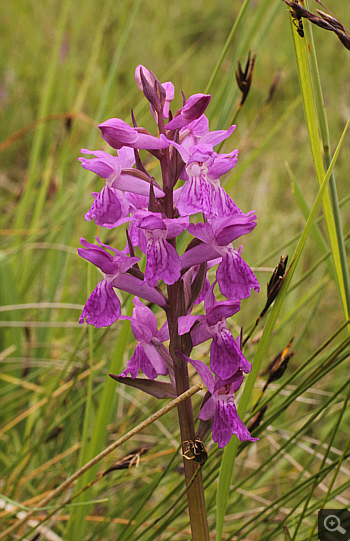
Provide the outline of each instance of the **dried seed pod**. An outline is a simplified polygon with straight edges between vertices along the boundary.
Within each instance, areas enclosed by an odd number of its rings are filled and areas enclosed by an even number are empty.
[[[240,106],[242,106],[248,95],[251,86],[254,68],[256,56],[256,54],[251,58],[251,51],[249,51],[248,58],[245,68],[244,73],[240,63],[238,60],[238,68],[236,72],[236,79],[238,86],[242,93],[242,97],[241,99]]]
[[[272,360],[269,364],[267,368],[261,375],[267,374],[268,372],[269,376],[268,379],[264,387],[262,392],[264,392],[269,384],[281,378],[287,368],[289,361],[295,352],[290,349],[293,341],[294,337],[293,337],[284,349],[277,354]]]
[[[276,298],[283,284],[285,278],[289,269],[286,272],[286,268],[288,260],[288,255],[282,255],[278,264],[275,268],[271,277],[267,285],[267,300],[265,305],[258,318],[257,317],[256,325],[265,314],[269,308]]]
[[[293,19],[293,25],[294,23],[300,36],[303,37],[304,33],[302,25],[302,18],[308,19],[312,23],[326,30],[334,32],[343,45],[350,51],[350,34],[334,15],[328,15],[320,10],[316,10],[320,17],[314,14],[296,2],[298,1],[283,0],[291,9],[291,15]],[[295,23],[294,21],[298,21],[298,27]],[[321,2],[317,2],[322,5]]]
[[[140,462],[140,457],[149,451],[149,448],[142,447],[144,448],[134,449],[130,454],[116,462],[109,468],[103,472],[103,476],[116,470],[125,469],[131,468],[133,466],[138,467]]]

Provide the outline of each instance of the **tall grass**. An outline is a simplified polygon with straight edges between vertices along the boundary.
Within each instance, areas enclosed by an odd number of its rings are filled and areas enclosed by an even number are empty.
[[[258,375],[294,335],[294,354],[282,379],[271,383],[259,402],[259,409],[268,404],[264,419],[254,433],[260,441],[246,446],[234,438],[224,452],[207,440],[209,458],[202,471],[212,539],[283,540],[285,524],[293,540],[317,539],[315,523],[318,508],[349,508],[348,435],[349,293],[347,263],[349,220],[348,171],[349,135],[344,131],[349,114],[349,90],[348,53],[333,35],[305,23],[305,39],[298,35],[283,1],[229,2],[207,5],[203,2],[97,2],[93,0],[42,3],[8,2],[4,7],[0,62],[1,161],[0,168],[1,209],[0,296],[1,428],[0,433],[1,491],[1,533],[100,451],[162,407],[161,402],[111,381],[108,372],[119,373],[135,346],[127,324],[118,322],[109,329],[93,329],[78,325],[79,313],[98,277],[75,254],[81,235],[91,242],[97,230],[82,218],[92,202],[89,194],[102,186],[99,179],[79,167],[80,148],[102,148],[96,124],[113,116],[129,121],[132,106],[141,126],[146,120],[147,106],[133,79],[134,68],[140,63],[153,70],[161,81],[171,80],[188,95],[210,88],[213,99],[208,111],[212,128],[226,129],[237,108],[240,99],[234,76],[238,58],[244,65],[250,48],[258,54],[251,92],[236,119],[237,129],[222,151],[240,148],[239,164],[226,179],[225,187],[243,211],[257,210],[258,226],[244,242],[243,256],[256,270],[263,292],[244,301],[242,310],[230,323],[234,333],[250,329],[266,302],[264,287],[283,252],[292,264],[277,301],[248,341],[245,353],[254,366],[237,404],[248,423],[267,377]],[[14,533],[29,540],[38,531],[46,539],[85,540],[190,539],[179,448],[179,433],[176,414],[172,411],[119,448],[51,503],[46,511],[36,510],[29,522]],[[98,231],[103,241],[122,249],[125,235],[120,230]],[[114,463],[137,452],[141,455],[132,467],[100,475]],[[334,0],[326,4],[349,28],[350,15]],[[196,348],[197,359],[208,357],[208,343]],[[277,72],[280,76],[273,99],[267,99]],[[130,311],[130,300],[125,293],[122,310]],[[192,402],[198,411],[202,399],[196,394]],[[181,105],[182,97],[176,95],[174,108]],[[91,482],[91,489],[73,497]]]

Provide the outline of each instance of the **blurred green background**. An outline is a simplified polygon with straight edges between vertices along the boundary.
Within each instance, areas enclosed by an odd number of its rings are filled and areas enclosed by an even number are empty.
[[[103,181],[79,166],[80,148],[108,150],[96,125],[113,116],[129,122],[132,107],[139,123],[155,134],[155,126],[147,104],[133,77],[138,63],[153,71],[162,83],[171,79],[176,89],[173,112],[182,105],[181,89],[187,96],[205,91],[243,2],[143,1],[49,0],[33,2],[18,0],[2,4],[0,75],[1,305],[0,322],[3,375],[0,454],[5,474],[4,494],[23,502],[56,486],[89,455],[88,444],[78,460],[79,441],[89,442],[98,429],[101,447],[160,407],[158,402],[106,382],[111,366],[121,368],[135,344],[126,327],[117,322],[110,330],[87,330],[78,326],[80,310],[98,280],[97,273],[75,254],[81,236],[92,242],[97,229],[83,217],[92,203],[91,192],[101,190]],[[244,67],[249,50],[257,54],[251,91],[236,120],[237,128],[221,151],[240,150],[238,166],[221,181],[242,211],[256,210],[258,227],[242,241],[244,258],[256,271],[262,292],[244,301],[231,327],[236,336],[241,326],[248,330],[265,303],[265,284],[283,252],[291,257],[305,221],[287,168],[288,164],[310,209],[318,192],[303,111],[288,11],[282,0],[251,0],[211,87],[212,100],[207,112],[212,129],[227,129],[241,97],[235,79],[238,59]],[[310,235],[293,283],[304,278],[287,296],[263,366],[295,336],[296,353],[291,362],[291,372],[311,355],[345,320],[337,287],[331,279],[315,238]],[[165,450],[176,447],[178,432],[175,412],[166,428],[150,430],[145,441],[164,457],[103,481],[90,498],[109,497],[109,503],[95,504],[94,515],[129,519],[136,504],[170,460]],[[350,112],[350,84],[349,53],[332,33],[313,28],[333,154]],[[252,485],[253,501],[243,492],[232,496],[230,514],[264,505],[283,493],[302,473],[284,457],[260,485]],[[349,135],[345,137],[335,172],[345,236],[349,230]],[[300,398],[291,411],[283,412],[272,432],[298,424],[319,401],[314,395]],[[263,440],[249,449],[248,464],[241,461],[239,475],[259,469],[274,445]],[[175,468],[181,461],[177,454],[171,472],[149,498],[150,506],[162,501],[180,480]],[[136,540],[119,525],[95,524],[84,533],[86,539],[108,539],[116,533]],[[320,395],[334,393],[347,376],[343,366],[320,384]],[[346,27],[350,27],[350,11],[347,3],[329,0],[326,5]],[[317,472],[318,459],[296,447],[291,453],[300,466]],[[167,531],[162,539],[188,539],[186,515],[181,515],[174,527],[178,537]],[[121,231],[99,232],[101,239],[122,250],[125,242]],[[321,442],[331,429],[332,414],[307,436]],[[278,539],[264,523],[248,535],[246,539]],[[210,524],[214,533],[215,481],[208,490]],[[38,467],[77,445],[76,449],[45,471]],[[111,397],[105,425],[96,427],[101,402],[105,407]],[[93,378],[77,379],[90,363],[98,366]],[[66,539],[66,518],[51,527]],[[337,448],[342,451],[346,430],[339,430]],[[156,180],[161,179],[150,158],[144,157]],[[286,514],[276,510],[273,521],[282,523]],[[256,347],[253,341],[246,352],[251,361]],[[328,244],[325,225],[321,220],[319,229]],[[53,395],[69,380],[69,390]],[[53,440],[48,437],[58,426],[60,430]],[[236,530],[228,521],[227,536]],[[35,407],[44,396],[47,405]],[[311,11],[321,6],[311,1]],[[274,97],[267,101],[274,83]],[[144,443],[142,438],[127,449]],[[216,453],[216,471],[221,457]],[[39,387],[26,387],[23,381]],[[200,353],[207,354],[207,343]],[[121,295],[127,307],[127,295]]]

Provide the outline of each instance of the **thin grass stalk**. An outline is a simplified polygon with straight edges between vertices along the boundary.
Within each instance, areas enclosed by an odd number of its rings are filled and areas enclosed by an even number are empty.
[[[345,491],[349,489],[350,485],[350,480],[348,479],[343,483],[341,484],[333,490],[332,491],[329,495],[329,499],[335,498],[339,495],[344,494]],[[310,507],[309,512],[309,516],[319,509],[320,502],[318,501],[314,503],[312,507]]]
[[[99,121],[101,120],[105,113],[108,98],[111,92],[112,86],[115,81],[115,79],[120,61],[121,61],[122,55],[127,45],[127,41],[132,31],[132,27],[141,4],[141,0],[138,0],[134,3],[130,1],[124,3],[122,13],[119,20],[120,28],[120,34],[118,37],[116,49],[112,60],[107,79],[103,87],[95,117]],[[79,177],[77,191],[84,186],[84,179],[86,176],[84,170],[82,170]],[[94,131],[88,141],[88,148],[90,148],[94,145],[96,131]],[[88,175],[91,179],[94,175]],[[74,203],[77,204],[78,198]]]
[[[300,286],[303,282],[309,278],[311,278],[311,276],[318,268],[324,262],[331,256],[331,254],[330,250],[321,257],[301,276],[299,280],[298,280],[290,287],[289,292],[289,293]],[[330,282],[328,277],[328,281],[326,278],[325,281],[325,285]]]
[[[313,35],[312,25],[309,21],[305,21],[305,26],[304,31],[309,63],[309,68],[314,94],[314,99],[319,125],[324,154],[325,167],[328,168],[331,161],[329,132],[325,105],[324,102],[320,77]],[[336,231],[343,281],[347,305],[347,312],[350,313],[350,283],[348,267],[345,246],[343,239],[343,231],[335,178],[333,170],[329,182],[329,188],[331,200],[333,215]],[[305,4],[305,0],[300,0],[301,5]]]
[[[51,390],[50,395],[41,401],[41,405],[43,406],[48,403],[54,405],[56,411],[60,411],[62,405],[71,389],[79,378],[79,373],[76,374],[73,380],[62,386],[61,383],[65,376],[71,360],[76,353],[76,350],[79,349],[84,332],[84,329],[80,334],[80,338],[77,342],[76,348],[69,359],[67,360],[66,367],[60,375],[57,378],[56,382]],[[4,470],[4,475],[8,474],[16,468],[12,475],[7,479],[6,484],[13,482],[14,483],[17,475],[17,480],[22,474],[23,468],[20,466],[23,460],[29,455],[33,455],[40,447],[44,442],[45,436],[47,438],[50,428],[44,420],[44,426],[42,430],[41,436],[35,439],[35,442],[32,441],[32,445],[27,448],[26,445],[26,440],[23,441],[22,446],[21,453],[16,457],[17,459],[6,472]],[[48,408],[46,412],[48,418],[52,418],[52,410]],[[59,404],[55,403],[54,399],[61,394],[61,400]],[[12,421],[12,426],[16,426],[19,421],[18,417]],[[81,374],[84,377],[89,374],[87,370]],[[59,423],[64,417],[64,416],[59,419]],[[66,415],[70,415],[69,409]],[[85,365],[82,368],[84,371]],[[64,394],[61,393],[65,390]],[[13,424],[15,420],[17,422]]]
[[[244,0],[243,4],[235,21],[228,37],[225,43],[224,47],[210,78],[210,79],[204,92],[206,94],[208,94],[216,77],[224,59],[238,27],[249,5],[250,0]]]
[[[336,468],[334,472],[331,480],[326,494],[325,495],[320,509],[324,509],[324,507],[326,504],[330,496],[332,488],[339,472],[340,467],[344,460],[348,449],[349,449],[350,443],[350,436],[347,441],[342,454],[339,458],[339,460]],[[310,534],[307,541],[311,540],[315,529],[317,525],[317,521],[315,521],[314,525],[310,532]]]
[[[320,145],[316,115],[315,109],[316,105],[313,96],[310,78],[311,76],[308,66],[307,57],[307,50],[305,40],[300,37],[290,17],[290,20],[294,46],[298,69],[300,86],[304,107],[304,111],[309,138],[310,146],[317,179],[320,186],[324,177],[324,168]],[[345,319],[348,319],[348,303],[343,274],[342,262],[336,224],[331,203],[329,191],[326,190],[322,204],[325,216],[332,255],[337,276],[337,283],[340,293]],[[316,102],[319,97],[315,96]],[[320,104],[322,108],[323,103]]]
[[[300,186],[290,168],[288,164],[286,164],[287,170],[292,181],[295,198],[303,215],[306,220],[310,213],[310,210],[301,190]],[[311,231],[321,253],[325,254],[329,252],[329,248],[319,227],[314,223]],[[333,280],[336,281],[336,277],[334,265],[332,260],[327,260],[327,265],[329,273]]]
[[[263,463],[258,471],[254,471],[234,486],[235,491],[243,486],[255,476],[258,474],[261,475],[260,470],[267,470],[267,466],[272,463],[276,459],[278,459],[282,451],[286,451],[290,445],[294,443],[297,438],[330,406],[346,387],[348,383],[346,381],[327,401],[316,410],[292,436],[282,444],[282,446],[277,450]],[[257,435],[260,431],[255,431]]]
[[[259,147],[250,152],[249,156],[242,164],[235,167],[235,171],[231,178],[226,181],[225,185],[225,189],[230,190],[236,183],[241,177],[250,164],[256,161],[258,157],[262,152],[269,144],[273,138],[281,129],[285,127],[287,119],[292,115],[299,104],[301,100],[298,95],[288,106],[278,120],[264,137]]]
[[[14,470],[12,474],[8,479],[5,486],[12,488],[17,485],[18,481],[22,479],[23,471],[31,460],[35,455],[34,453],[38,451],[44,443],[49,433],[49,427],[44,426],[45,429],[34,443],[29,441],[29,443],[33,444],[26,447],[28,440],[24,440],[23,447],[18,462],[18,466]],[[75,403],[73,407],[69,408],[63,416],[58,419],[57,424],[64,421],[67,418],[71,418],[72,413],[73,413],[82,407],[86,401],[85,396]],[[100,391],[100,385],[92,391],[92,397]],[[55,409],[59,410],[59,406]],[[51,412],[51,409],[48,416]],[[9,470],[13,469],[13,467]]]
[[[36,507],[45,507],[51,501],[71,486],[73,482],[80,478],[89,470],[118,447],[120,446],[131,438],[136,434],[176,407],[182,402],[203,388],[203,383],[199,383],[194,386],[152,415],[109,446],[78,470],[65,481],[41,500]],[[15,523],[4,531],[0,533],[0,540],[5,539],[7,535],[11,533],[22,525],[26,523],[29,518],[34,514],[34,510],[31,510],[27,515]]]
[[[350,485],[350,481],[347,481],[332,491],[331,491],[329,495],[329,499],[336,498],[336,496],[342,493],[348,489]],[[315,500],[317,501],[308,509],[308,515],[304,518],[314,518],[315,512],[319,510],[321,504],[319,500]],[[289,514],[285,517],[284,521],[286,522],[300,506],[300,500],[294,506]],[[269,533],[268,538],[276,539],[272,536],[277,536],[280,532],[280,526],[276,526],[276,528]],[[307,539],[304,535],[303,539],[304,541]],[[314,533],[313,538],[316,539],[315,535]],[[304,499],[306,498],[301,498]]]
[[[49,506],[44,509],[53,509],[51,513],[47,514],[45,517],[40,520],[40,523],[33,527],[17,541],[22,541],[22,539],[26,538],[35,532],[35,530],[60,510],[69,504],[73,500],[80,495],[80,493],[88,489],[91,485],[100,480],[104,473],[102,470],[98,475],[90,484],[85,486],[79,493],[74,494],[66,499],[60,504],[57,506]],[[144,506],[149,497],[153,493],[154,489],[166,475],[175,458],[176,454],[174,452],[174,456],[165,469],[161,474],[158,479],[151,488],[150,494],[146,498],[141,504],[140,508],[137,512]],[[162,505],[163,501],[162,501],[157,504],[157,506],[150,511],[142,520],[140,524],[136,525],[133,531],[135,531],[141,525],[146,522],[148,517],[160,506]],[[123,534],[118,537],[118,541],[122,541],[129,525],[133,523],[134,517],[130,519],[129,523],[126,527]],[[93,503],[99,503],[95,501],[93,502],[85,502],[72,505],[90,505]],[[44,508],[35,509],[41,512]],[[129,539],[131,536],[133,532],[129,532]],[[26,507],[25,510],[31,510],[30,508]],[[177,486],[176,491],[179,490]],[[15,504],[17,502],[12,502]],[[133,540],[136,541],[137,538]]]
[[[106,27],[110,13],[111,6],[113,0],[106,0],[106,1],[101,11],[100,17],[94,40],[91,49],[91,54],[89,58],[88,64],[84,72],[84,78],[82,82],[79,86],[79,90],[73,104],[72,109],[75,112],[79,112],[83,105],[93,73],[96,68],[98,57],[100,53]],[[108,95],[108,88],[107,93]]]
[[[159,522],[163,519],[168,517],[170,512],[174,510],[177,505],[183,498],[191,488],[201,470],[203,466],[198,464],[192,477],[188,483],[182,488],[175,501],[166,510],[162,512],[161,516],[154,520],[147,526],[143,532],[143,536],[148,531],[151,529]]]
[[[89,449],[85,459],[89,459],[100,452],[103,447],[107,432],[107,427],[111,417],[115,400],[115,387],[113,381],[108,377],[105,382],[99,403],[94,427],[89,444]],[[116,343],[113,357],[109,370],[112,373],[120,373],[124,354],[126,347],[130,340],[130,327],[127,321],[122,323],[120,332]],[[88,511],[88,507],[80,507],[76,513],[72,508],[70,520],[67,526],[66,539],[69,540],[74,538],[78,541],[86,525],[85,520],[85,516]],[[78,491],[85,485],[91,482],[96,475],[96,466],[86,473],[77,484],[76,489]],[[79,497],[79,502],[86,501],[90,496],[90,490]],[[132,310],[131,299],[130,295],[127,307],[127,315],[131,315]],[[74,533],[78,537],[72,537]]]
[[[89,443],[90,433],[92,422],[92,394],[93,372],[94,343],[94,328],[90,325],[87,330],[88,331],[89,351],[89,362],[90,372],[88,381],[87,392],[82,437],[82,445],[80,453],[78,468],[81,468],[87,460]],[[87,275],[87,296],[94,287],[92,277],[92,269],[89,265]]]
[[[13,263],[3,251],[0,251],[0,293],[1,303],[4,305],[9,305],[18,304],[19,300],[17,286],[17,281],[15,278],[13,270]],[[4,350],[14,345],[17,356],[21,356],[22,352],[22,343],[24,340],[23,331],[19,328],[9,328],[7,333],[2,333],[0,340],[1,349]],[[19,369],[15,373],[16,377],[21,377],[21,373]],[[14,316],[10,315],[6,317],[12,320]],[[4,316],[0,313],[0,322]]]
[[[226,84],[219,91],[219,101],[224,101],[224,106],[220,108],[219,117],[217,123],[218,128],[225,126],[228,127],[235,123],[238,114],[243,105],[239,105],[235,113],[232,114],[233,106],[239,93],[238,86],[234,85],[237,61],[241,56],[247,54],[249,50],[254,51],[259,51],[263,41],[267,37],[272,26],[276,20],[278,11],[282,8],[282,4],[277,2],[271,4],[270,0],[262,0],[260,5],[255,5],[249,14],[244,19],[240,29],[239,37],[236,41],[236,46],[232,56],[230,56],[231,68],[226,77]],[[248,131],[250,136],[257,126],[270,102],[265,101],[261,106],[250,126]],[[225,143],[223,141],[218,147],[218,153]],[[245,134],[244,141],[248,137]],[[231,117],[230,122],[226,120]]]
[[[306,383],[300,384],[298,388],[294,391],[281,403],[272,410],[269,415],[259,427],[260,431],[266,429],[269,424],[279,416],[282,411],[286,410],[289,405],[294,402],[296,398],[313,385],[320,379],[334,368],[345,360],[349,354],[347,351],[342,357],[338,358],[341,353],[349,346],[349,339],[346,339],[342,345],[340,346],[333,352],[331,354],[327,360],[330,364],[320,371],[317,366],[311,373]],[[262,403],[262,407],[271,399],[265,399]],[[249,418],[253,416],[253,411],[249,417]],[[276,391],[276,392],[280,392],[280,388]]]
[[[130,1],[124,5],[122,14],[120,18],[120,35],[108,75],[107,79],[103,88],[95,118],[100,119],[104,114],[107,102],[117,71],[118,67],[135,19],[142,0],[137,0],[130,11]],[[111,405],[115,390],[114,386],[112,381],[107,380],[104,389],[95,423],[95,429],[93,432],[90,447],[91,451],[89,456],[92,456],[102,448],[105,438],[108,421],[111,413]],[[72,512],[65,536],[65,539],[73,538],[78,541],[81,537],[86,524],[84,518],[87,511],[87,507],[79,507],[75,520]],[[124,350],[129,336],[130,329],[124,324],[122,326],[123,330],[116,346],[115,355],[109,370],[114,373],[119,373]],[[72,203],[71,208],[75,208],[80,197],[80,193],[84,185],[85,174],[83,170],[79,177],[76,190],[77,196]],[[97,472],[94,470],[86,475],[85,484],[91,481]],[[91,148],[95,139],[95,132],[93,132],[88,143],[88,148]],[[87,492],[82,497],[89,497]],[[129,302],[129,310],[131,310],[131,306]]]
[[[54,90],[55,79],[59,57],[59,53],[63,38],[68,16],[71,0],[65,0],[60,9],[60,14],[57,25],[57,35],[48,65],[46,81],[44,87],[39,111],[38,118],[44,117],[48,114]],[[27,180],[24,193],[19,204],[16,209],[14,229],[23,229],[27,217],[27,213],[34,194],[33,188],[37,180],[37,168],[40,154],[44,140],[45,130],[45,125],[40,125],[37,129],[35,135],[30,156]]]
[[[230,536],[226,539],[229,540],[234,536],[236,541],[239,541],[245,537],[262,523],[269,519],[272,514],[276,512],[276,507],[284,505],[292,498],[305,489],[309,490],[309,486],[314,482],[315,478],[323,480],[339,463],[339,458],[330,464],[328,464],[305,480],[294,487],[285,494],[273,502],[272,502],[263,510],[256,515],[253,520],[243,525]],[[251,527],[242,534],[236,537],[238,533],[242,531],[247,525],[253,523]],[[344,455],[344,459],[350,457],[350,453],[348,450]],[[264,516],[267,510],[271,510],[271,514],[267,516]],[[256,520],[262,518],[258,521]]]
[[[247,378],[246,382],[238,407],[238,413],[243,419],[257,377],[278,316],[281,309],[296,267],[299,261],[318,209],[326,189],[332,171],[337,158],[350,121],[348,121],[345,127],[332,160],[331,164],[322,183],[308,219],[305,226],[294,254],[291,266],[269,316],[253,360],[251,372]],[[217,541],[222,539],[223,526],[232,474],[236,456],[238,444],[237,438],[231,440],[224,450],[222,463],[219,476],[217,495]]]
[[[328,456],[336,435],[340,426],[342,420],[350,397],[350,386],[348,392],[348,393],[344,402],[342,410],[340,411],[335,423],[331,436],[328,443],[327,449],[324,455],[323,459],[321,463],[320,469],[322,469],[326,463]],[[299,529],[302,521],[307,510],[310,501],[318,484],[318,480],[316,479],[306,498],[306,500],[293,534],[292,541],[295,541]],[[310,531],[309,540],[310,541],[312,537],[315,527]],[[330,483],[327,495],[331,491],[332,485]],[[328,501],[326,499],[327,494],[324,501]],[[339,461],[339,466],[341,463]]]
[[[289,289],[288,294],[298,287],[310,277],[317,268],[332,255],[329,249],[328,252],[323,256],[317,260],[315,264],[311,267],[302,275],[300,279],[295,282]],[[261,320],[260,320],[257,325],[256,321],[250,325],[250,327],[244,339],[243,348],[251,337],[253,333],[256,329]],[[284,249],[294,242],[299,237],[299,233],[292,238],[292,239],[276,250],[270,255],[274,256],[284,251]],[[269,254],[262,262],[257,265],[259,267],[267,260],[271,258]],[[301,342],[302,336],[300,333],[295,344]],[[348,241],[350,237],[349,234],[344,236],[344,242]],[[324,217],[322,216],[317,220],[313,223],[320,223]],[[281,321],[280,323],[274,332],[278,332],[281,328]],[[329,280],[325,280],[325,285],[329,284]],[[314,288],[314,293],[318,293],[317,292]],[[319,283],[320,288],[321,287],[322,283]],[[312,321],[312,318],[309,319]],[[285,316],[284,322],[286,318]]]
[[[301,297],[298,300],[294,305],[292,309],[283,315],[279,320],[275,327],[274,332],[276,334],[287,325],[302,308],[308,305],[308,304],[318,293],[326,288],[330,281],[330,278],[327,276],[317,282],[315,286],[313,287],[306,293]]]
[[[280,254],[288,247],[299,239],[300,235],[298,232],[297,234],[293,235],[290,239],[280,246],[269,253],[260,260],[259,261],[256,266],[259,267],[264,265],[268,261]],[[346,204],[350,199],[350,194],[344,197],[340,202],[340,207]],[[322,215],[315,219],[314,223],[318,224],[324,221],[325,217]],[[348,234],[343,238],[348,238],[349,236]]]
[[[320,305],[322,299],[325,293],[325,288],[320,291],[319,295],[317,296],[312,308],[310,308],[306,318],[305,319],[303,327],[301,331],[299,331],[295,341],[294,342],[294,347],[296,351],[300,351],[300,347],[306,335],[309,331],[311,323],[313,322]]]
[[[277,10],[281,8],[280,4],[276,2],[265,18],[270,2],[269,0],[263,0],[260,4],[255,6],[248,15],[247,11],[240,22],[240,32],[239,37],[235,42],[233,52],[230,56],[231,67],[217,90],[217,103],[216,110],[220,106],[218,113],[217,124],[218,129],[225,127],[227,128],[234,123],[241,106],[232,115],[233,106],[239,93],[238,86],[234,83],[235,79],[235,72],[238,58],[247,53],[249,49],[256,50],[258,44],[267,34],[267,30],[271,25],[276,15]],[[216,148],[218,153],[225,142],[223,142]],[[210,114],[215,115],[216,112],[215,107]],[[231,121],[226,120],[231,117]]]
[[[137,541],[139,539],[144,535],[142,530],[135,538],[134,536],[135,532],[139,529],[141,525],[145,523],[165,502],[175,494],[177,494],[181,487],[182,481],[177,484],[174,489],[163,498],[154,506],[144,514],[142,516],[137,524],[130,529],[133,520],[134,522],[138,515],[144,507],[156,488],[158,487],[161,480],[165,478],[171,467],[174,461],[177,454],[181,448],[181,443],[173,457],[152,487],[151,487],[146,496],[140,503],[139,507],[133,514],[130,518],[129,523],[124,530],[120,535],[118,541],[123,541],[127,535],[129,539],[133,538],[133,541]]]

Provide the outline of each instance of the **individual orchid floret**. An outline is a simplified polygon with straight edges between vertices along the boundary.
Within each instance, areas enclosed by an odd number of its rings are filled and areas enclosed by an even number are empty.
[[[109,326],[117,320],[121,314],[121,307],[120,302],[113,288],[113,281],[120,273],[124,273],[134,264],[140,259],[136,257],[128,257],[124,253],[102,244],[96,236],[99,246],[89,243],[82,238],[81,243],[85,248],[78,248],[78,254],[89,261],[102,270],[105,275],[104,279],[99,283],[88,299],[85,305],[82,313],[79,319],[79,323],[84,323],[85,317],[87,323],[98,327]],[[113,256],[101,247],[104,246],[114,252]]]
[[[183,269],[220,257],[222,258],[217,271],[216,276],[219,286],[220,291],[227,299],[239,300],[249,297],[252,289],[258,292],[260,288],[259,284],[254,274],[250,268],[241,257],[240,252],[233,248],[232,241],[249,232],[256,226],[256,216],[253,210],[247,214],[237,213],[228,218],[222,217],[216,217],[205,223],[189,224],[188,232],[203,242],[202,243],[188,250],[180,257]]]
[[[108,228],[113,228],[120,224],[120,220],[128,216],[130,209],[128,200],[122,190],[143,196],[149,196],[150,188],[150,184],[148,180],[142,172],[135,169],[131,169],[135,162],[134,151],[130,148],[124,147],[118,150],[118,158],[102,151],[93,151],[82,149],[82,153],[95,155],[97,157],[92,159],[78,158],[84,168],[94,172],[106,180],[106,184],[100,192],[93,192],[94,202],[89,211],[84,217],[88,221],[95,219],[96,225],[102,226]],[[165,192],[154,186],[154,192],[156,197],[163,197]]]
[[[82,154],[91,154],[96,157],[90,159],[79,157],[78,159],[84,168],[95,173],[106,180],[109,186],[120,189],[126,189],[123,187],[121,188],[119,183],[122,170],[133,167],[135,160],[134,151],[128,147],[124,147],[119,149],[117,157],[103,151],[93,151],[85,149],[81,149]]]
[[[135,78],[138,85],[141,91],[145,91],[141,75],[141,69],[143,78],[147,81],[148,85],[156,91],[155,83],[156,79],[153,73],[143,66],[138,64],[135,71]],[[167,119],[169,115],[170,102],[174,99],[175,92],[174,91],[174,84],[170,82],[166,82],[161,84],[164,90],[165,94],[165,100],[163,108],[163,117]],[[155,109],[151,106],[151,112],[157,121]]]
[[[94,196],[94,201],[89,211],[83,217],[88,221],[95,220],[95,224],[109,229],[118,226],[120,220],[127,217],[129,213],[129,204],[123,193],[119,190],[117,190],[106,185],[100,192],[94,192],[90,195]]]
[[[134,128],[130,126],[121,119],[113,118],[104,122],[98,126],[100,128],[102,137],[112,148],[119,149],[124,146],[137,149],[145,149],[150,150],[163,149],[168,147],[169,143],[165,138],[161,140],[153,136],[144,128]]]
[[[180,130],[179,135],[180,144],[184,148],[189,152],[190,147],[195,146],[199,143],[201,137],[209,133],[209,122],[207,117],[203,114],[197,119],[191,122]]]
[[[245,426],[238,414],[234,401],[235,394],[243,383],[244,376],[241,370],[239,370],[229,378],[224,380],[219,378],[214,379],[210,370],[204,362],[191,359],[182,353],[177,351],[176,354],[181,360],[189,362],[196,370],[203,382],[207,386],[208,391],[198,416],[199,420],[206,421],[213,419],[212,435],[214,442],[218,443],[218,447],[222,448],[226,446],[234,433],[240,441],[258,441],[258,438],[252,438],[249,431]]]
[[[188,217],[175,219],[162,218],[160,213],[154,213],[147,211],[138,211],[134,216],[140,233],[139,238],[139,247],[146,255],[145,282],[150,286],[155,286],[161,278],[168,286],[174,283],[180,278],[181,272],[181,264],[179,256],[173,245],[166,240],[174,238],[183,232],[188,227]]]
[[[92,151],[85,149],[80,149],[83,154],[92,154],[97,157],[90,159],[82,158],[78,158],[84,168],[94,172],[106,180],[106,185],[111,188],[143,196],[148,197],[150,192],[150,185],[149,178],[141,171],[132,168],[135,162],[135,158],[133,149],[128,147],[123,147],[118,150],[118,157],[113,156],[103,151]],[[156,186],[153,186],[155,197],[162,197],[166,194]]]
[[[213,147],[231,135],[236,127],[234,124],[229,130],[223,130],[209,131],[209,122],[206,116],[204,115],[193,121],[179,131],[179,138],[181,146],[189,152],[190,147],[195,146],[198,144],[211,144]]]
[[[152,311],[148,308],[135,296],[134,301],[135,307],[133,311],[132,317],[126,316],[121,316],[121,319],[128,319],[130,320],[133,333],[138,342],[132,356],[128,362],[126,368],[119,376],[126,377],[129,373],[132,378],[136,378],[140,369],[149,379],[153,380],[159,375],[167,375],[168,370],[164,361],[157,348],[163,342],[169,339],[168,326],[166,322],[158,332],[157,322],[156,318]]]
[[[227,327],[226,318],[230,317],[240,310],[240,302],[230,300],[217,302],[214,293],[214,288],[216,283],[215,281],[205,295],[204,306],[207,315],[193,315],[181,316],[179,319],[179,334],[182,335],[190,331],[191,335],[192,345],[195,346],[209,339],[212,339],[210,358],[210,367],[213,373],[222,379],[228,379],[240,369],[245,373],[249,373],[251,369],[251,364],[247,361],[242,352],[239,344],[234,338]]]
[[[125,253],[114,249],[107,245],[102,244],[96,236],[96,239],[99,245],[91,244],[82,238],[81,243],[84,248],[78,248],[78,254],[98,267],[105,275],[103,279],[97,286],[86,302],[85,306],[79,319],[79,323],[83,324],[86,317],[86,323],[99,327],[103,327],[108,326],[115,322],[121,315],[121,307],[120,302],[114,290],[115,287],[133,294],[135,294],[151,302],[164,306],[166,302],[162,295],[139,279],[134,276],[125,273],[137,262],[139,261],[139,257],[129,257]],[[114,256],[107,252],[103,247],[112,251]]]
[[[190,97],[182,108],[176,112],[174,118],[166,126],[166,130],[174,130],[180,128],[182,128],[187,125],[191,122],[199,118],[204,112],[209,104],[211,97],[210,95],[203,94],[195,94]]]
[[[259,282],[253,272],[241,257],[241,248],[237,251],[231,246],[224,250],[222,261],[217,270],[216,277],[218,281],[220,291],[226,298],[235,299],[241,299],[249,297],[252,290],[259,292],[260,288]]]
[[[85,149],[81,149],[82,153],[95,155],[97,157],[90,159],[78,158],[84,168],[94,172],[106,180],[106,186],[99,192],[93,192],[94,201],[88,213],[85,214],[85,218],[88,222],[94,219],[96,224],[105,227],[114,227],[114,225],[119,219],[127,216],[129,211],[129,205],[123,193],[118,186],[118,182],[122,174],[122,169],[126,167],[132,167],[135,161],[132,149],[120,149],[118,157],[114,157],[107,153],[102,151],[92,151]]]
[[[179,152],[183,161],[186,165],[181,175],[181,179],[186,180],[186,182],[182,189],[177,202],[177,209],[182,216],[194,214],[198,212],[204,213],[207,217],[216,216],[229,216],[233,213],[237,213],[241,212],[239,209],[221,186],[219,178],[235,166],[238,160],[238,149],[228,154],[218,154],[214,151],[211,143],[201,144],[191,147],[188,152],[182,145],[172,142],[172,144]],[[229,130],[220,132],[220,136],[216,137],[216,144],[227,137],[233,132],[234,125]],[[162,135],[161,140],[166,139]]]

